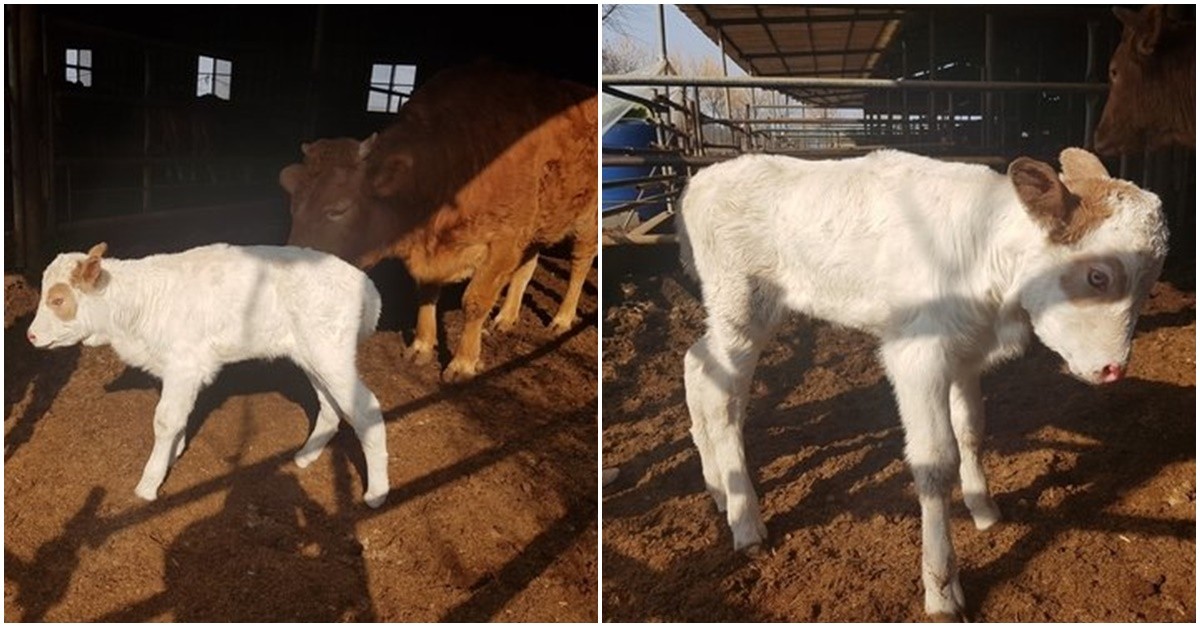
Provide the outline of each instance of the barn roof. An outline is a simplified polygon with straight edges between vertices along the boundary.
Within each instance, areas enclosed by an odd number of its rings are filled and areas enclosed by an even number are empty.
[[[901,78],[902,41],[907,41],[912,53],[910,70],[923,70],[929,61],[934,13],[939,17],[936,39],[938,65],[954,61],[961,72],[970,65],[976,72],[952,77],[959,80],[979,80],[983,59],[985,14],[1010,24],[1004,32],[1010,37],[1015,33],[1030,34],[1042,27],[1052,28],[1055,35],[1036,42],[1044,58],[1061,60],[1059,55],[1068,54],[1070,63],[1062,63],[1065,76],[1055,77],[1056,63],[1044,63],[1041,80],[1082,80],[1084,67],[1075,62],[1086,46],[1087,21],[1094,21],[1106,31],[1120,32],[1109,5],[995,5],[977,4],[952,6],[908,5],[813,6],[809,5],[677,5],[679,9],[713,41],[724,46],[729,57],[748,74],[767,77],[778,76],[836,78]],[[785,90],[788,94],[817,105],[861,107],[865,101],[863,91],[827,90]],[[999,73],[996,80],[1016,80],[1020,78]],[[1106,41],[1100,48],[1110,49]]]
[[[748,74],[759,76],[790,76],[868,78],[896,35],[906,10],[892,7],[821,7],[778,5],[678,5],[681,11],[715,42],[720,43],[724,37],[726,54]],[[809,92],[801,90],[789,92],[795,96],[817,104],[844,106],[862,106],[863,92]]]

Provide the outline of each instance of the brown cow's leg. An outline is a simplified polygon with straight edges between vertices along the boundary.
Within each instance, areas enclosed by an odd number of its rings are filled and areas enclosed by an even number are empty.
[[[575,321],[578,303],[584,283],[596,254],[596,247],[595,236],[589,240],[581,238],[577,240],[572,253],[572,262],[568,288],[558,311],[551,324],[552,331],[556,334],[562,334],[571,328]]]
[[[405,358],[417,364],[422,365],[430,363],[434,356],[437,340],[436,307],[440,292],[440,285],[423,283],[418,283],[418,314],[416,332],[413,342],[406,350],[404,354]]]
[[[509,280],[520,263],[522,255],[519,249],[498,248],[494,244],[484,265],[478,269],[468,285],[463,298],[463,306],[465,319],[463,333],[454,357],[443,373],[442,378],[445,382],[463,381],[471,378],[478,373],[483,326],[495,303],[503,286]]]
[[[501,332],[506,332],[511,330],[519,318],[520,308],[523,295],[537,265],[538,256],[535,252],[530,258],[517,269],[509,283],[504,304],[493,320],[493,328]]]

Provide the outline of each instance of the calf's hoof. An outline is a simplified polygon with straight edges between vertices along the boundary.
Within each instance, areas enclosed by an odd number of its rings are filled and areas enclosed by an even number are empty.
[[[748,559],[754,561],[762,559],[768,555],[768,552],[761,543],[755,543],[744,548],[739,552]]]
[[[455,383],[467,381],[475,377],[478,371],[478,362],[472,363],[454,358],[442,373],[442,381],[445,383]]]
[[[761,519],[744,521],[738,524],[731,525],[731,530],[733,534],[735,551],[751,556],[761,555],[762,547],[767,541],[767,530]]]
[[[492,321],[490,328],[499,333],[507,333],[513,330],[518,320],[516,316],[511,317],[507,316],[497,315]]]
[[[367,506],[373,509],[379,508],[386,500],[389,491],[385,490],[377,494],[369,492],[364,495],[364,500]]]
[[[157,486],[152,487],[140,484],[134,490],[136,496],[146,501],[151,502],[155,501],[157,498]]]
[[[320,450],[314,451],[309,451],[301,450],[295,454],[294,459],[297,466],[302,469],[306,468],[320,456],[321,452]]]
[[[434,346],[429,345],[415,340],[410,346],[406,348],[403,354],[405,359],[417,365],[426,365],[432,362],[434,353]]]
[[[564,334],[571,329],[575,322],[575,318],[568,319],[555,317],[550,324],[550,331],[556,336]]]
[[[930,588],[930,580],[926,578],[925,604],[926,613],[932,621],[943,622],[962,622],[965,617],[965,599],[960,582],[957,575],[953,575],[950,580],[939,588]]]
[[[1002,518],[999,509],[992,498],[987,495],[968,495],[964,498],[970,512],[977,530],[983,531],[992,527]]]

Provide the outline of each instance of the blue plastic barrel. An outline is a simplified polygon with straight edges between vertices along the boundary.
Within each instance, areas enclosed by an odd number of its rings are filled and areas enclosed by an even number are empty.
[[[603,148],[625,148],[644,149],[649,147],[656,139],[654,126],[644,119],[626,118],[617,122],[603,135],[602,142]],[[638,195],[638,188],[633,186],[603,187],[602,192],[602,212],[608,212],[623,204],[636,199]],[[652,166],[604,166],[602,170],[602,181],[606,182],[627,179],[641,178],[650,175]],[[662,210],[663,204],[639,207],[639,215],[644,219]],[[647,191],[646,195],[656,194],[657,185]]]

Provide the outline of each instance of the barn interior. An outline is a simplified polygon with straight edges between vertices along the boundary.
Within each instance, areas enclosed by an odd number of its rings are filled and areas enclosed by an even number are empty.
[[[287,228],[286,201],[276,179],[281,168],[300,159],[300,143],[321,137],[364,137],[383,128],[406,95],[444,68],[486,58],[586,84],[595,84],[595,39],[566,26],[595,23],[594,7],[476,7],[454,10],[416,10],[390,6],[212,6],[134,7],[68,6],[10,6],[5,9],[7,60],[5,152],[5,269],[37,271],[56,251],[109,239],[117,254],[134,255],[218,241],[241,243],[283,243]]]
[[[630,222],[606,218],[606,244],[651,244],[671,241],[670,214],[688,175],[697,168],[747,152],[768,152],[810,158],[847,158],[885,147],[953,160],[984,163],[1001,170],[1022,154],[1053,162],[1064,146],[1090,147],[1107,92],[1108,62],[1121,39],[1121,26],[1110,6],[958,5],[952,6],[678,5],[683,14],[730,58],[721,77],[659,76],[660,80],[605,76],[602,82],[608,101],[616,97],[640,104],[658,134],[649,150],[605,149],[605,166],[646,167],[645,176],[606,176],[606,194],[620,186],[635,186],[643,193],[626,205],[606,204],[605,214],[634,209],[641,213]],[[1172,227],[1172,267],[1194,276],[1195,190],[1195,152],[1186,148],[1170,148],[1107,158],[1109,171],[1157,192],[1162,198]],[[1173,19],[1194,23],[1194,6],[1170,7]],[[669,59],[675,55],[666,40],[658,54]]]
[[[5,163],[5,619],[9,621],[422,621],[593,621],[597,619],[596,429],[596,274],[584,286],[579,322],[557,337],[546,328],[567,288],[569,261],[543,258],[525,293],[519,321],[509,333],[486,337],[487,368],[468,384],[443,384],[439,376],[462,329],[460,302],[449,289],[442,297],[438,362],[418,366],[404,356],[417,307],[401,263],[381,264],[371,271],[384,303],[379,329],[357,347],[357,370],[385,413],[392,492],[378,510],[361,503],[363,461],[352,429],[345,424],[321,457],[302,471],[292,458],[317,421],[319,402],[306,373],[285,359],[229,365],[198,397],[190,416],[185,448],[155,502],[134,496],[138,469],[151,445],[161,382],[123,363],[109,347],[35,350],[26,335],[40,302],[41,269],[60,251],[80,251],[104,240],[111,258],[133,258],[211,243],[284,244],[290,227],[289,202],[277,179],[281,169],[302,159],[301,143],[323,137],[364,137],[387,126],[404,99],[443,69],[484,58],[595,87],[596,7],[211,6],[7,6],[6,10]]]

